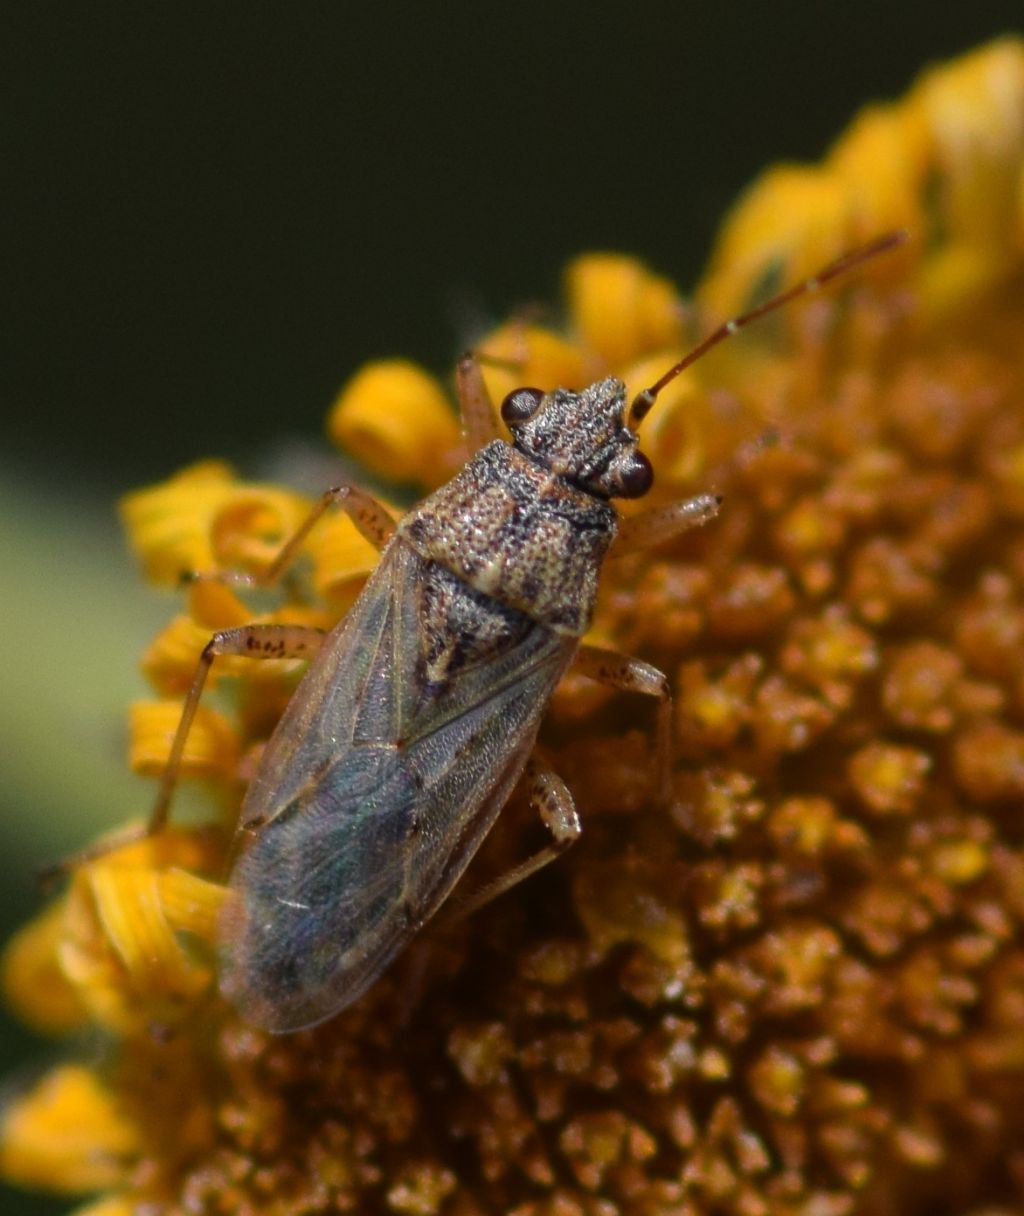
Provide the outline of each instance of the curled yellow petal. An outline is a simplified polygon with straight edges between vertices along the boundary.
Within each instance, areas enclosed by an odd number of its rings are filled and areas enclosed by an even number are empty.
[[[814,167],[782,165],[767,171],[743,196],[728,215],[717,240],[699,295],[700,303],[710,316],[721,320],[746,310],[774,291],[817,270],[850,245],[850,197],[841,177]]]
[[[986,289],[1002,281],[1015,265],[1009,251],[1024,249],[1024,233],[1021,229],[1022,149],[1024,145],[1024,44],[1018,39],[1004,39],[958,61],[927,73],[907,100],[907,111],[918,115],[929,137],[932,178],[930,186],[933,246],[921,279],[921,310],[937,317],[970,310]]]
[[[121,499],[120,512],[130,546],[140,561],[147,576],[155,581],[174,583],[185,573],[213,568],[213,554],[209,534],[209,520],[231,492],[235,477],[229,465],[219,461],[206,461],[191,466],[165,482],[130,493]]]
[[[965,244],[956,244],[934,252],[923,265],[919,283],[919,315],[931,319],[942,319],[954,313],[968,310],[1005,272],[1004,259],[981,248]]]
[[[184,575],[221,569],[262,570],[276,557],[282,543],[294,532],[310,510],[308,500],[287,490],[239,482],[228,464],[208,460],[192,466],[167,481],[124,496],[119,507],[130,545],[150,578],[163,583],[177,583]]]
[[[917,111],[910,111],[904,106],[867,106],[833,147],[826,162],[829,170],[835,174],[847,196],[856,232],[865,237],[902,227],[924,240],[928,221],[928,140],[926,128]]]
[[[460,443],[460,432],[454,410],[436,378],[407,360],[388,360],[367,364],[343,387],[331,409],[326,426],[332,441],[347,449],[376,474],[395,480],[409,480],[430,484],[436,479],[439,460]]]
[[[210,881],[181,869],[173,869],[158,874],[157,883],[159,902],[168,923],[176,930],[184,931],[211,942],[215,939],[217,921],[227,895],[227,889],[223,884]]]
[[[253,613],[237,594],[226,583],[213,579],[200,578],[191,582],[188,588],[187,601],[190,618],[208,635],[214,631],[246,624],[252,620]]]
[[[591,369],[580,347],[553,331],[519,321],[512,321],[489,334],[480,345],[484,381],[493,404],[497,409],[508,392],[525,385],[549,389],[555,387],[577,388],[593,378],[589,373]]]
[[[172,619],[149,645],[143,655],[141,665],[143,673],[151,685],[164,696],[183,695],[190,687],[201,652],[210,639],[211,631],[207,625],[197,623],[190,617],[180,613]],[[208,687],[213,687],[221,669],[216,664],[208,677]]]
[[[276,487],[240,483],[213,514],[209,522],[210,541],[216,570],[261,572],[267,569],[277,557],[282,547],[293,535],[308,516],[312,505],[305,497]]]
[[[218,833],[170,830],[112,850],[78,869],[63,902],[64,932],[56,954],[60,970],[94,1020],[125,1035],[145,1035],[154,1022],[166,1023],[186,1013],[209,985],[213,976],[207,959],[195,956],[178,934],[182,930],[208,942],[212,939],[223,888],[182,868],[208,870],[215,865],[223,847]]]
[[[307,543],[314,565],[314,583],[317,593],[337,606],[348,608],[379,560],[380,554],[376,548],[360,534],[351,519],[342,513],[338,512],[323,519],[312,532]]]
[[[200,705],[188,736],[182,758],[181,771],[182,776],[231,778],[235,775],[238,763],[239,745],[235,731],[224,716],[204,705]],[[181,717],[182,707],[179,701],[136,702],[130,710],[130,741],[129,760],[133,772],[150,776],[160,774],[165,769],[173,739]]]
[[[222,853],[222,833],[217,829],[206,830],[169,827],[153,835],[143,833],[141,822],[132,822],[100,839],[100,843],[110,848],[100,856],[101,863],[154,870],[163,872],[177,867],[205,872],[219,865]]]
[[[126,981],[149,999],[158,1001],[166,997],[184,1000],[202,990],[209,981],[209,971],[192,963],[179,943],[166,914],[161,892],[169,885],[155,871],[115,864],[95,863],[86,868],[86,878],[104,934],[127,972]]]
[[[65,902],[61,900],[53,903],[17,933],[6,946],[1,961],[4,997],[20,1017],[44,1033],[59,1034],[77,1028],[86,1019],[87,1011],[73,985],[68,981],[59,964],[59,948],[66,932]]]
[[[228,620],[211,626],[209,620],[198,621],[188,616],[180,615],[172,619],[145,651],[142,661],[143,673],[158,692],[168,697],[183,696],[191,686],[202,653],[216,629],[245,624],[307,625],[317,629],[326,629],[335,623],[336,613],[293,603],[288,604],[278,612],[255,617],[229,592],[221,596],[225,588],[211,589],[209,601],[196,605],[196,612],[201,615],[220,613]],[[205,691],[212,690],[223,676],[241,677],[255,684],[266,684],[290,678],[301,668],[303,660],[256,658],[247,654],[218,654],[207,672]],[[349,577],[361,583],[368,573],[352,570]],[[330,577],[331,571],[325,562],[324,576]]]
[[[576,258],[566,272],[567,297],[572,324],[586,345],[602,356],[609,366],[625,363],[651,351],[678,343],[682,336],[682,311],[678,294],[670,282],[653,274],[636,259],[616,254],[598,253]]]
[[[76,1208],[70,1216],[137,1216],[137,1205],[125,1196],[114,1195],[105,1197],[95,1202]]]
[[[134,1122],[121,1110],[93,1072],[85,1068],[71,1065],[55,1069],[35,1088],[15,1101],[7,1110],[0,1125],[0,1172],[20,1185],[37,1186],[67,1194],[115,1186],[126,1179],[128,1167],[140,1148]]]
[[[1021,161],[1024,144],[1024,43],[1019,39],[1007,37],[957,61],[926,73],[911,95],[908,105],[922,109],[933,143],[933,155],[942,176],[939,185],[943,220],[950,242],[963,241],[1002,250],[1004,261],[1016,238]]]

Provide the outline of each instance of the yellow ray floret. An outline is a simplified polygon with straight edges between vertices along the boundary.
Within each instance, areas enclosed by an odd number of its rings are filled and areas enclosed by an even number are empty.
[[[186,575],[222,570],[259,571],[266,567],[278,553],[282,540],[293,534],[311,507],[303,496],[278,488],[239,482],[228,465],[218,461],[204,461],[185,470],[168,481],[124,496],[120,511],[131,546],[148,576],[156,582],[176,583]]]
[[[0,1168],[7,1177],[22,1184],[73,1193],[113,1186],[125,1180],[128,1164],[138,1149],[139,1142],[135,1124],[89,1069],[69,1064],[52,1071],[38,1086],[5,1112],[0,1133]]]
[[[388,478],[431,484],[439,465],[449,461],[449,452],[460,445],[459,427],[453,409],[436,378],[408,360],[386,360],[367,365],[343,387],[329,414],[327,428],[332,440],[353,453],[369,469]]]
[[[620,366],[651,352],[678,345],[683,337],[683,307],[674,285],[649,271],[635,259],[616,254],[591,254],[575,259],[566,271],[567,305],[572,326],[586,348],[598,354],[609,368]]]

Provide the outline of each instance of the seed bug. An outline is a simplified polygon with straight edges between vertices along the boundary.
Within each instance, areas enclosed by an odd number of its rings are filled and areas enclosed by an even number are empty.
[[[465,433],[473,454],[460,472],[397,523],[372,497],[350,485],[331,489],[282,551],[266,579],[279,575],[323,511],[338,504],[383,555],[354,606],[328,636],[300,626],[254,625],[217,632],[206,646],[186,700],[148,830],[164,825],[187,735],[214,656],[311,657],[310,665],[262,755],[241,807],[236,855],[220,935],[221,989],[248,1021],[279,1033],[313,1026],[347,1007],[367,989],[448,898],[518,781],[525,776],[532,801],[551,833],[551,843],[468,901],[474,907],[537,871],[579,837],[580,825],[569,789],[535,757],[535,741],[547,700],[570,665],[599,680],[655,699],[659,794],[667,799],[671,778],[671,695],[665,675],[639,660],[582,643],[590,621],[602,563],[612,547],[656,544],[714,517],[719,499],[707,493],[621,521],[611,499],[643,497],[654,479],[636,430],[662,389],[688,365],[738,329],[902,241],[896,232],[846,255],[765,304],[722,325],[627,405],[623,382],[609,377],[581,390],[518,388],[500,406],[513,442],[500,438],[477,359],[462,359],[456,377]]]

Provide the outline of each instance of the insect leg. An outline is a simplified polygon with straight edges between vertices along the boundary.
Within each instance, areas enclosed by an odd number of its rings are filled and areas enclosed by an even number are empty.
[[[534,756],[526,763],[525,776],[528,783],[530,805],[536,810],[553,837],[548,845],[469,896],[450,899],[444,913],[444,920],[449,923],[458,920],[482,907],[532,875],[558,857],[578,839],[582,830],[572,795],[563,781]]]
[[[660,670],[638,659],[610,650],[584,644],[578,650],[573,667],[583,675],[621,690],[657,698],[655,739],[658,789],[659,798],[666,806],[671,800],[672,725],[673,705],[668,679]]]
[[[147,827],[147,834],[157,834],[166,822],[186,743],[212,662],[217,655],[242,655],[259,659],[309,658],[318,650],[325,636],[323,632],[310,626],[275,624],[254,624],[219,631],[213,635],[202,651],[189,689],[183,704],[182,711]]]
[[[456,367],[455,380],[463,433],[470,456],[501,434],[496,413],[483,377],[480,358],[473,352],[468,352],[460,358]]]
[[[255,658],[309,658],[317,651],[325,635],[313,627],[297,625],[255,624],[221,631],[213,635],[200,656],[182,711],[149,820],[145,825],[132,825],[116,835],[40,869],[39,880],[45,887],[77,867],[156,834],[165,826],[185,747],[211,664],[217,655],[243,655]]]
[[[379,550],[383,548],[395,530],[396,523],[384,506],[368,493],[356,487],[347,484],[328,489],[296,530],[283,545],[271,564],[262,573],[254,574],[237,572],[207,576],[200,573],[197,578],[210,577],[245,586],[268,586],[277,582],[294,560],[302,544],[314,526],[332,505],[337,505],[349,515],[361,535]]]
[[[490,441],[505,436],[482,374],[482,366],[487,365],[519,372],[525,369],[529,355],[528,326],[532,309],[525,309],[512,319],[511,327],[514,338],[514,355],[509,357],[471,350],[463,354],[456,365],[455,380],[464,440],[470,457]]]
[[[664,506],[656,507],[627,518],[621,522],[618,534],[610,552],[610,557],[620,557],[633,549],[650,547],[673,538],[691,529],[705,524],[716,516],[722,501],[720,495],[704,494]]]
[[[38,875],[44,887],[79,866],[158,833],[165,825],[188,737],[212,661],[219,654],[245,655],[256,658],[309,658],[318,649],[325,635],[319,629],[297,625],[256,624],[221,631],[213,635],[200,656],[182,711],[149,820],[143,825],[129,827],[117,835],[44,867]]]

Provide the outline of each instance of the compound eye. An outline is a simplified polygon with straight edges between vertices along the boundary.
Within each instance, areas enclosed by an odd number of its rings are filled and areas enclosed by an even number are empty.
[[[501,417],[508,426],[512,427],[528,420],[536,411],[544,395],[541,390],[529,387],[521,387],[509,393],[501,404]]]
[[[624,498],[636,498],[645,495],[651,488],[654,478],[653,468],[648,458],[642,452],[633,452],[630,463],[620,472],[620,488],[617,496]]]

